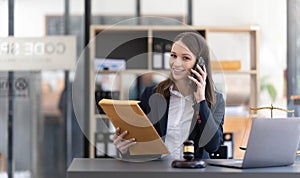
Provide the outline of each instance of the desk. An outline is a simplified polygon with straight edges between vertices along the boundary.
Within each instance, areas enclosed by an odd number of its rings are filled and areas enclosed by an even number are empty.
[[[243,170],[239,169],[218,167],[212,166],[208,166],[202,169],[183,169],[173,168],[170,166],[172,160],[157,161],[143,162],[139,163],[127,162],[114,159],[94,159],[78,158],[73,160],[67,172],[68,178],[137,178],[145,178],[152,177],[161,178],[159,177],[168,178],[233,178],[237,177],[242,178],[270,178],[268,177],[277,178],[300,178],[300,161],[297,161],[293,166],[277,167],[268,168],[246,169]]]

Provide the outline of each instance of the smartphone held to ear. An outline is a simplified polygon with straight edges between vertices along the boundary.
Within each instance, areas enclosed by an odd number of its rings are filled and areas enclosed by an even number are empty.
[[[198,71],[196,72],[200,72],[197,70],[197,63],[201,68],[202,70],[205,64],[204,59],[201,57],[200,56],[197,60],[196,64],[194,65],[193,70]],[[196,85],[191,79],[190,84],[191,88],[192,87],[195,92],[196,90]],[[198,80],[195,75],[195,74],[192,73],[191,76],[197,80]]]

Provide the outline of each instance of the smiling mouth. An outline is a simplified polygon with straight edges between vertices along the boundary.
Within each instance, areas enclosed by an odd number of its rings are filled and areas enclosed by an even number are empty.
[[[174,72],[184,72],[186,70],[184,69],[173,69]]]

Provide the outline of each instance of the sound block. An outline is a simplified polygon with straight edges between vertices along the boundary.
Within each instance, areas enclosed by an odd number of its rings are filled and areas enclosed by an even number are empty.
[[[172,167],[177,168],[205,168],[207,166],[206,162],[205,162],[202,160],[189,160],[191,161],[183,160],[174,160],[172,163]]]

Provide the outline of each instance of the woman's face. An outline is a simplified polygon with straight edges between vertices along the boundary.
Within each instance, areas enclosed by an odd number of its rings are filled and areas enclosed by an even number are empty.
[[[190,69],[193,68],[193,67],[196,62],[196,57],[187,47],[187,46],[180,41],[176,41],[173,45],[171,51],[171,53],[169,63],[171,74],[173,78],[176,82],[176,80],[188,79],[187,77],[190,73]]]

